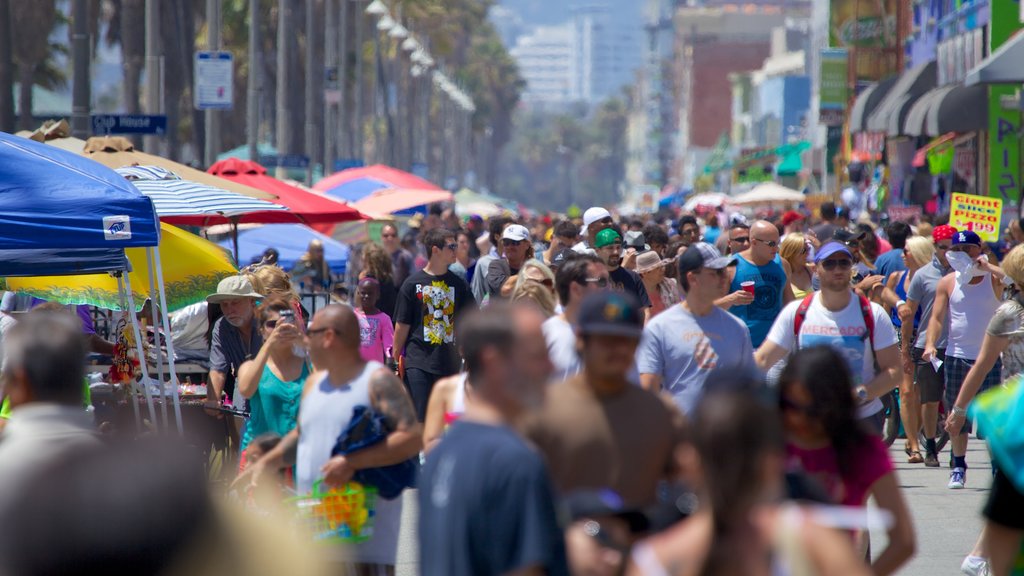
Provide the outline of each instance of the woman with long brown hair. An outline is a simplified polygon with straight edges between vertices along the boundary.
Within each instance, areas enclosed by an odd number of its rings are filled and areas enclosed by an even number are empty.
[[[389,315],[393,319],[397,302],[398,286],[394,283],[392,258],[382,246],[373,242],[369,242],[363,245],[362,256],[363,268],[359,275],[360,280],[369,277],[375,278],[380,286],[380,292],[377,304],[378,309]]]

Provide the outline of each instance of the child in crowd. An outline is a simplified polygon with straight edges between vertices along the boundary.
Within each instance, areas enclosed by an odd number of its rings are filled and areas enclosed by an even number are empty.
[[[380,284],[374,277],[367,277],[359,281],[357,288],[359,304],[355,311],[360,323],[361,353],[364,360],[385,363],[392,357],[393,336],[394,336],[392,319],[387,314],[377,308],[377,304],[380,294]]]

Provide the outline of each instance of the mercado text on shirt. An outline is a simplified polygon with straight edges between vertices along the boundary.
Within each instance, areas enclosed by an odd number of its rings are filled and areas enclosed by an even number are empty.
[[[801,335],[814,335],[837,336],[856,336],[863,337],[867,329],[863,326],[845,326],[841,327],[805,324],[801,328]]]
[[[720,335],[715,333],[699,331],[692,331],[688,332],[683,332],[681,336],[682,341],[685,342],[699,341],[705,338],[705,337],[710,340],[720,340],[722,339]]]

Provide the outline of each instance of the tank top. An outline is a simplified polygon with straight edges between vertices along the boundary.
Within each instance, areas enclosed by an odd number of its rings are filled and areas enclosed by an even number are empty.
[[[896,285],[895,292],[901,300],[907,301],[907,294],[905,286],[906,280],[910,270],[904,270]],[[900,328],[902,323],[899,317],[897,308],[893,308],[890,313],[893,324],[896,328]],[[922,316],[923,306],[919,306],[915,313],[913,324],[915,331],[919,328],[920,321]]]
[[[738,254],[734,257],[737,263],[735,274],[730,287],[730,293],[740,290],[743,282],[752,280],[755,284],[755,298],[751,304],[731,307],[728,311],[742,320],[749,328],[753,348],[758,348],[764,341],[771,327],[782,308],[784,287],[787,280],[785,272],[777,257],[763,266],[756,266]]]
[[[249,400],[250,416],[241,445],[241,450],[245,450],[253,438],[268,432],[274,432],[282,437],[294,428],[304,383],[309,373],[309,362],[304,362],[300,375],[296,380],[284,382],[271,370],[269,365],[264,367],[256,392]]]
[[[331,384],[326,374],[310,389],[302,400],[299,411],[300,434],[297,448],[296,485],[299,494],[311,493],[313,483],[322,477],[320,469],[331,457],[331,452],[340,434],[348,427],[355,407],[360,406],[371,406],[369,388],[370,378],[378,370],[385,368],[382,364],[369,361],[360,375],[342,386],[335,386]],[[337,546],[332,552],[337,551],[337,558],[349,562],[359,562],[385,564],[395,564],[402,506],[402,497],[390,501],[379,497],[376,501],[376,515],[374,520],[373,535],[369,540],[355,545]]]
[[[459,377],[454,393],[451,409],[445,415],[445,422],[446,426],[451,424],[460,418],[465,411],[465,390],[468,378],[468,374],[463,372]]]
[[[974,285],[954,281],[949,303],[949,334],[946,355],[957,358],[969,360],[977,359],[989,320],[993,317],[1000,303],[996,298],[993,291],[990,277],[987,273],[981,282]]]

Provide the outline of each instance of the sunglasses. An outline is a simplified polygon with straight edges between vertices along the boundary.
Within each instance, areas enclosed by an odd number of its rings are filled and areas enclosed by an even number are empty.
[[[609,282],[608,278],[604,277],[598,278],[586,278],[584,283],[588,283],[595,284],[598,288],[603,288],[607,287]]]
[[[264,322],[264,326],[269,329],[273,329],[277,327],[278,321],[277,319],[272,319]]]
[[[950,250],[951,246],[952,246],[951,243],[947,243],[943,244],[936,244],[936,249],[941,250]]]
[[[734,239],[729,240],[733,242],[744,244],[749,243],[750,239],[747,235],[743,237],[739,237]]]
[[[388,234],[384,233],[386,234],[381,234],[381,237],[384,238],[397,238],[397,234],[390,233],[392,234]]]
[[[503,246],[507,247],[514,246],[518,246],[521,244],[525,243],[525,241],[519,241],[507,239],[503,239],[502,242]]]
[[[964,253],[968,252],[973,248],[980,249],[980,247],[972,244],[958,244],[960,245],[951,246],[950,250],[956,252],[964,252]]]
[[[774,248],[778,246],[780,244],[776,241],[768,241],[761,239],[755,238],[751,239],[762,243],[770,248]]]
[[[446,245],[446,248],[453,251],[457,250],[459,244],[455,243],[450,243]]]
[[[838,268],[843,270],[848,269],[852,267],[852,261],[849,259],[840,259],[836,260],[826,260],[821,263],[824,269],[828,271],[832,271]]]

